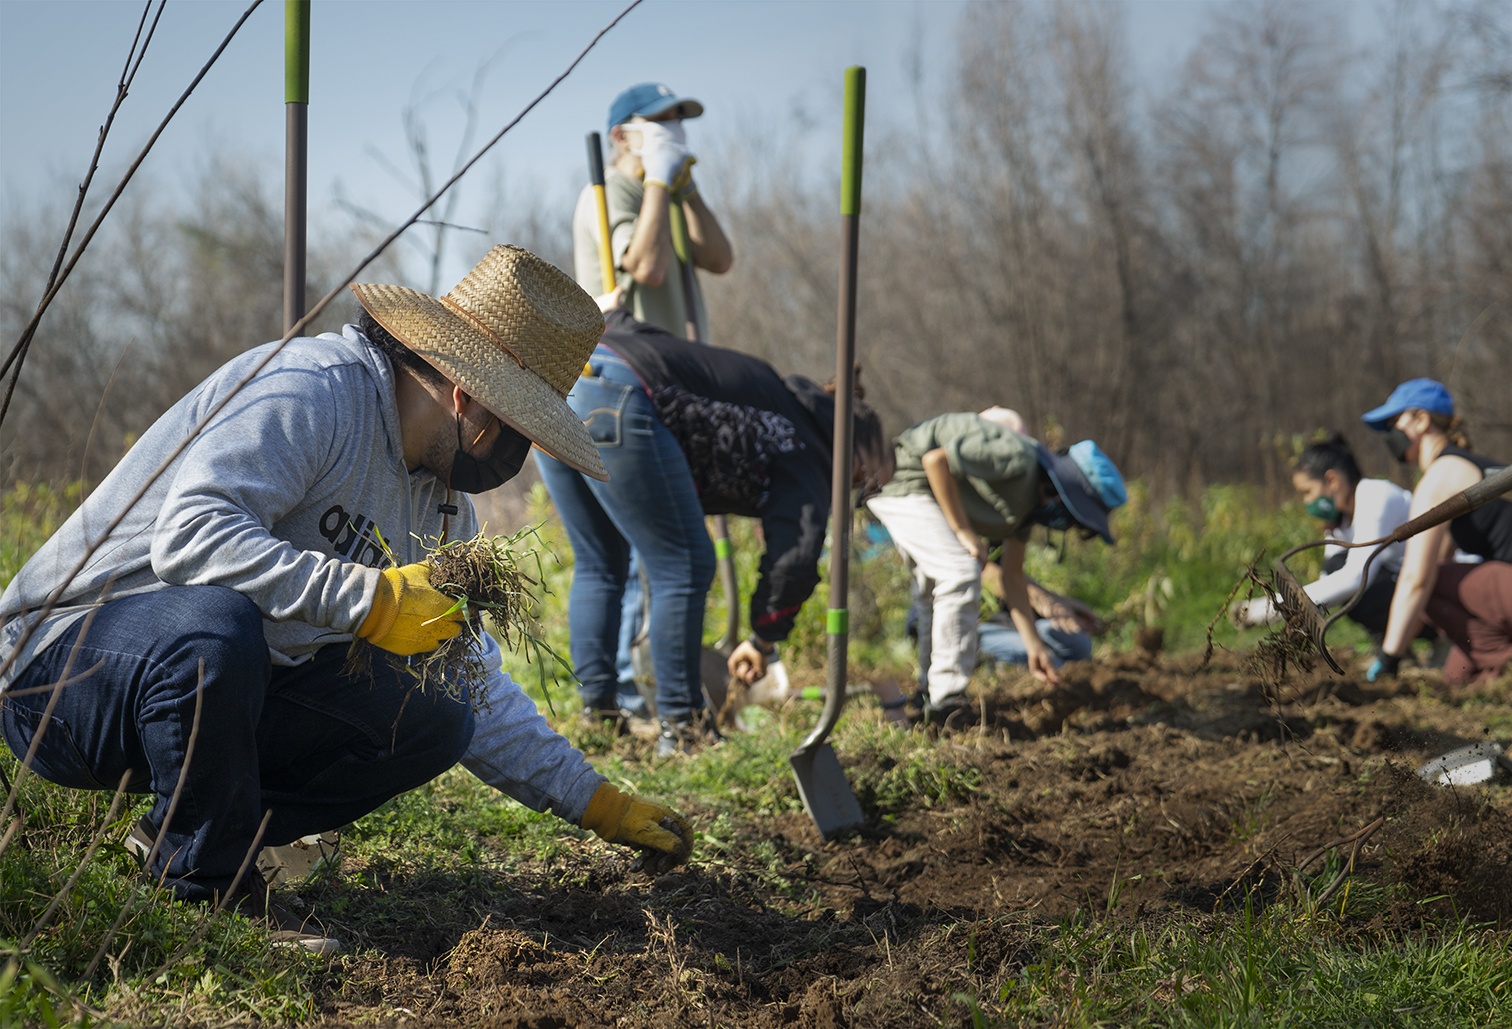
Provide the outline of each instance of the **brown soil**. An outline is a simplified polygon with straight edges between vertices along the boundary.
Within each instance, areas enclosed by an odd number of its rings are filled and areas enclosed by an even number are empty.
[[[703,846],[689,868],[652,879],[627,873],[628,857],[590,841],[563,863],[519,873],[480,873],[473,904],[369,929],[361,942],[382,955],[338,958],[323,1009],[331,1022],[520,1027],[713,1025],[839,1027],[969,1024],[967,1009],[952,995],[1000,982],[1041,959],[1070,913],[1152,928],[1178,921],[1208,925],[1246,907],[1300,904],[1294,870],[1307,854],[1384,816],[1384,826],[1361,848],[1342,916],[1331,914],[1335,930],[1391,938],[1460,916],[1512,930],[1512,789],[1504,785],[1451,789],[1425,785],[1411,771],[1437,753],[1508,731],[1512,679],[1467,696],[1448,694],[1434,672],[1382,686],[1314,673],[1275,690],[1233,657],[1206,669],[1147,650],[1118,662],[1068,666],[1056,689],[1016,675],[996,681],[972,708],[975,727],[937,738],[940,764],[969,772],[903,802],[886,793],[888,755],[840,752],[871,822],[851,837],[826,844],[803,813],[746,821],[734,833],[746,852]],[[426,883],[410,880],[402,888],[423,895]]]

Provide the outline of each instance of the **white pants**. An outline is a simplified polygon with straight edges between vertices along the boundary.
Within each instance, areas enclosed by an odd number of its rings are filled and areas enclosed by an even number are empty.
[[[911,574],[913,593],[919,608],[919,655],[921,680],[927,681],[930,702],[937,703],[947,696],[964,693],[976,662],[981,567],[955,536],[933,495],[916,494],[902,497],[880,496],[868,500],[868,507],[889,532]]]

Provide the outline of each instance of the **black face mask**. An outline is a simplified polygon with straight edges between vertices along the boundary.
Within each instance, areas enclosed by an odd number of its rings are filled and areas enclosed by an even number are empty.
[[[1388,448],[1399,463],[1407,463],[1408,459],[1407,454],[1413,443],[1401,428],[1393,427],[1385,435],[1385,441]]]
[[[533,444],[528,438],[501,421],[500,434],[484,457],[478,458],[468,453],[463,444],[461,432],[461,420],[458,414],[457,421],[458,445],[453,459],[447,488],[470,494],[479,494],[496,488],[517,475],[521,470]]]

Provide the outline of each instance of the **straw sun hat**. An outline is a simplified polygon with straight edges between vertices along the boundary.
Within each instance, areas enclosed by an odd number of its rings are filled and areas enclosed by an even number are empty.
[[[566,274],[527,250],[509,245],[497,245],[444,297],[440,299],[394,285],[352,284],[351,288],[362,305],[385,329],[510,426],[527,436],[541,449],[584,474],[606,482],[609,477],[585,426],[564,400],[604,331],[604,320],[594,300]]]

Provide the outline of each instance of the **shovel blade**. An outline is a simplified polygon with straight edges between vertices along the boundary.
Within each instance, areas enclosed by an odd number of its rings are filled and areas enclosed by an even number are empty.
[[[832,746],[826,742],[816,748],[798,750],[792,753],[790,760],[803,804],[824,839],[829,840],[844,830],[860,827],[866,821]]]
[[[702,648],[700,660],[700,674],[708,711],[716,717],[723,709],[727,700],[730,675],[727,668],[726,657],[717,651],[709,648]]]

